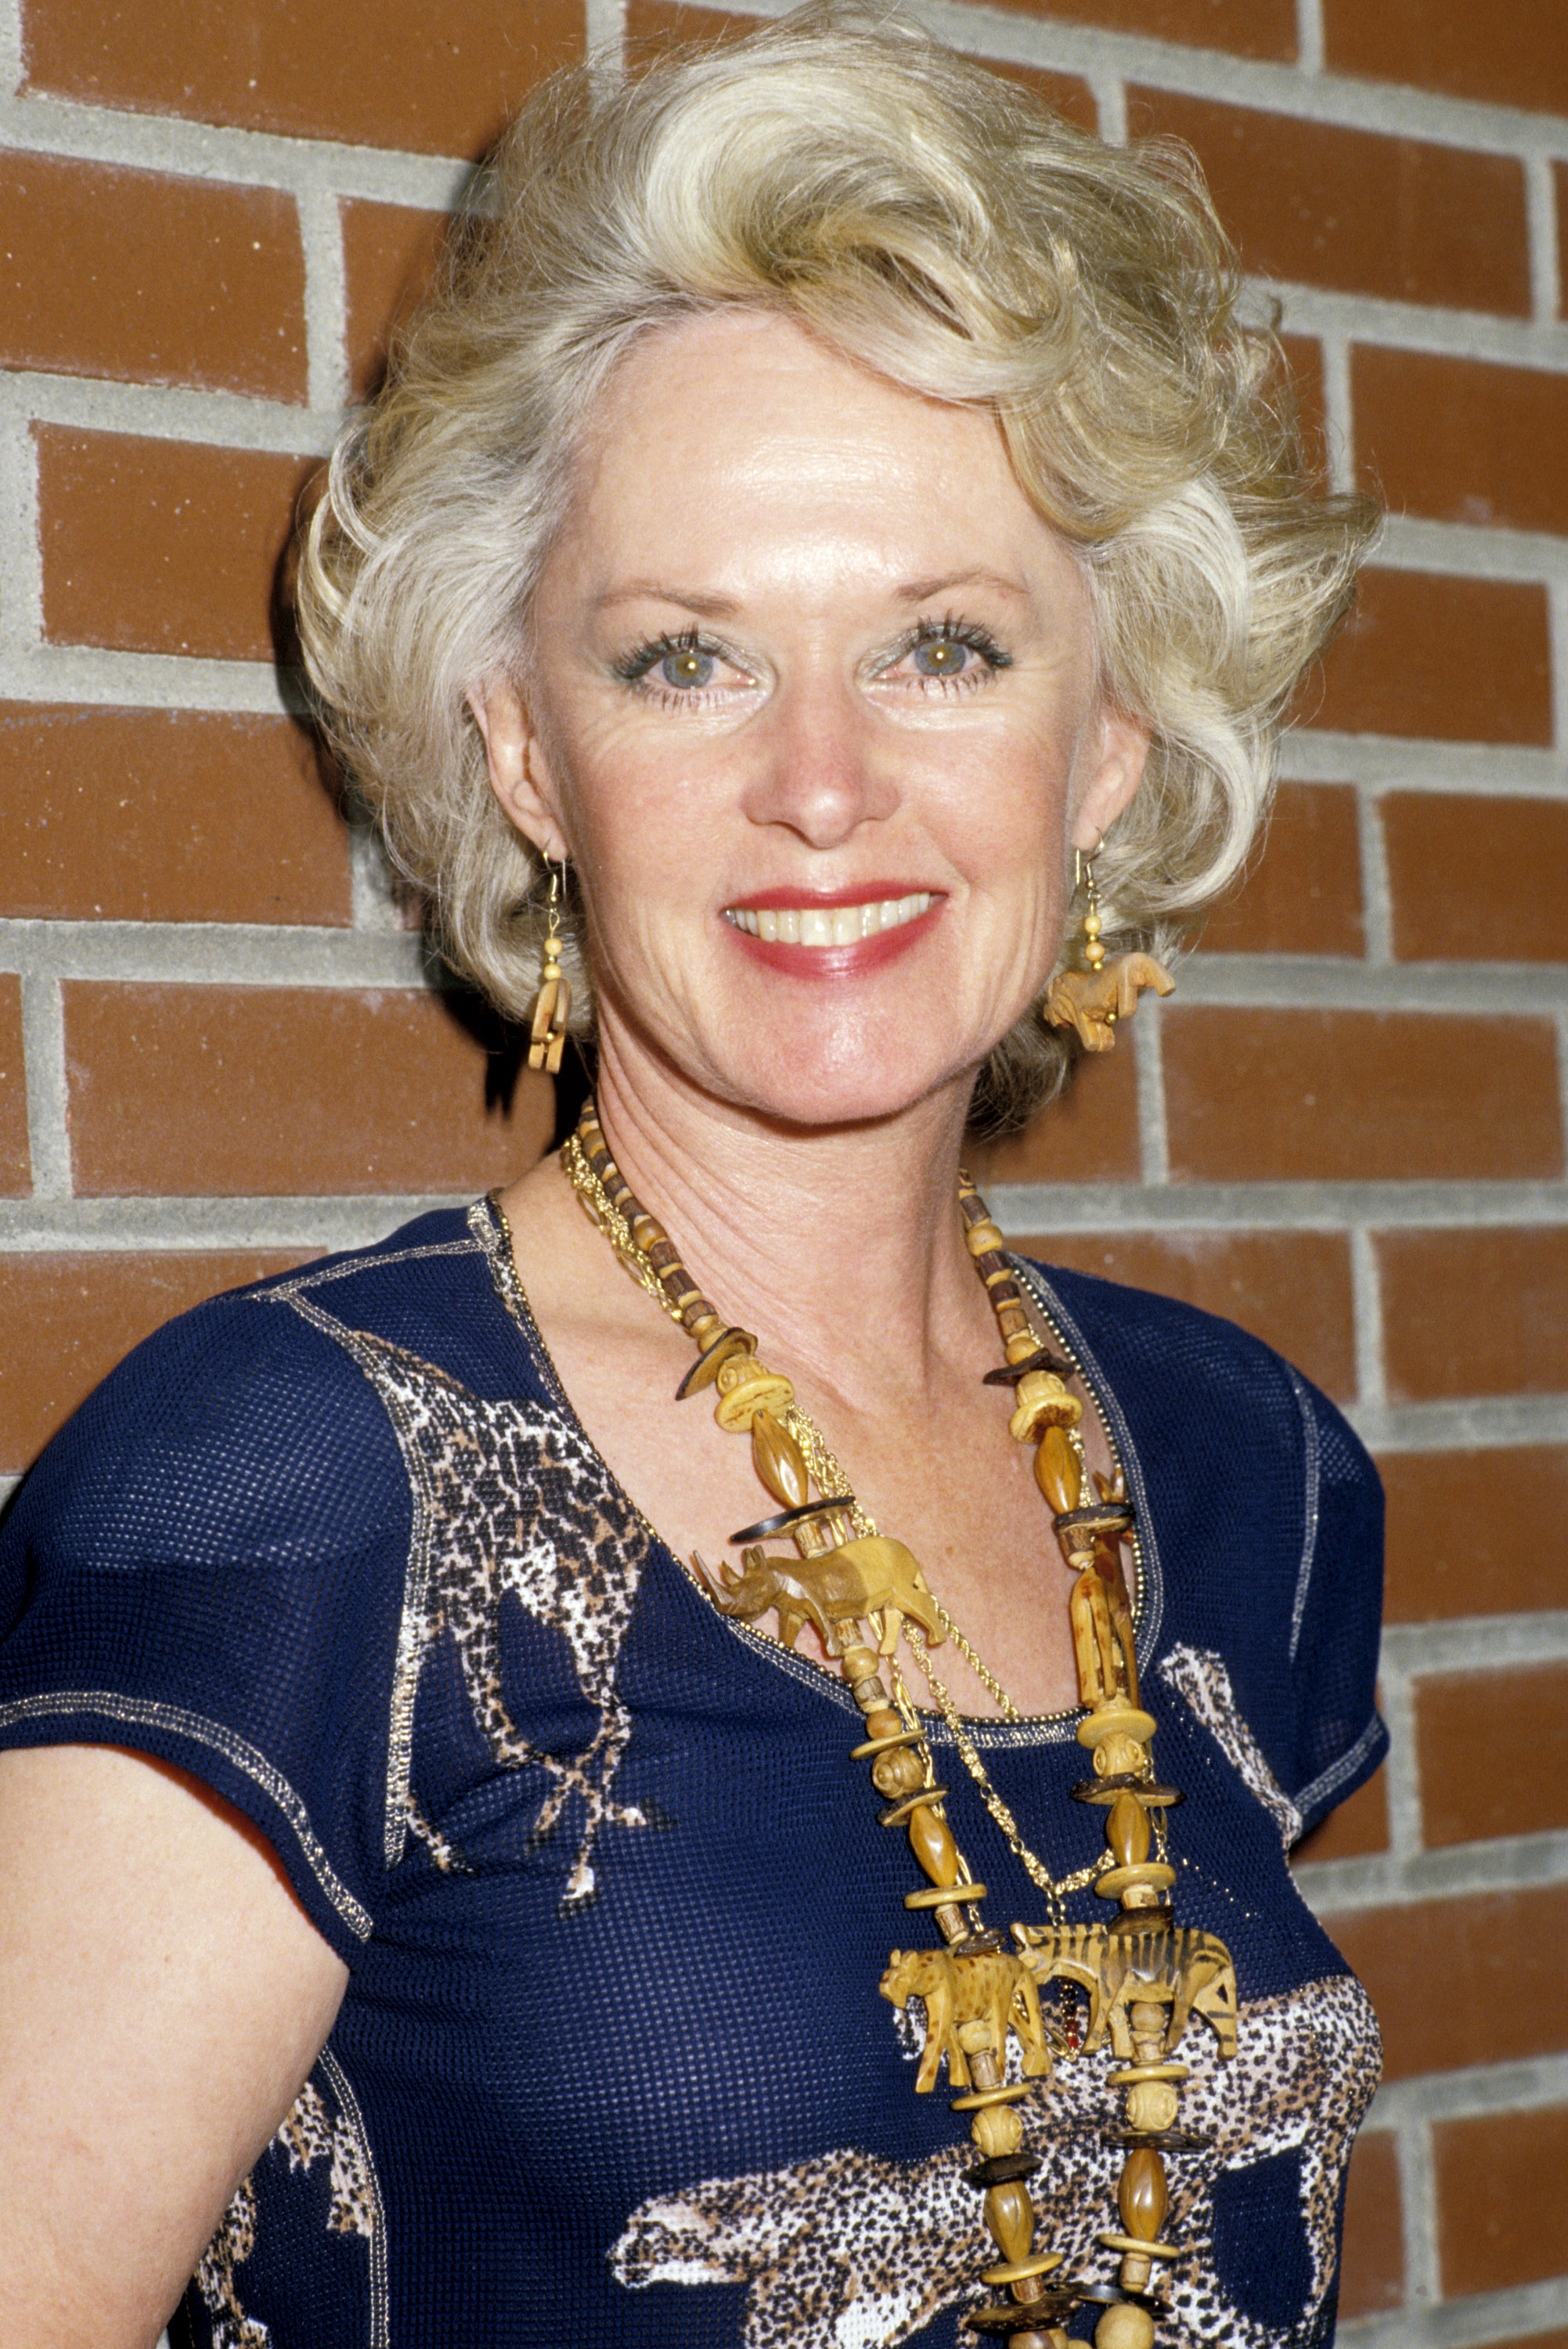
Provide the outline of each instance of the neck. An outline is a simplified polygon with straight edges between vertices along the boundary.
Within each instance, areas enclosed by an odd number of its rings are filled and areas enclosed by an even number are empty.
[[[638,1068],[634,1076],[608,1040],[599,1068],[598,1112],[607,1144],[631,1189],[668,1230],[693,1277],[725,1319],[756,1330],[767,1346],[815,1371],[851,1399],[893,1385],[906,1402],[944,1357],[995,1345],[988,1311],[965,1250],[955,1195],[968,1088],[957,1084],[882,1121],[820,1129],[785,1127]]]

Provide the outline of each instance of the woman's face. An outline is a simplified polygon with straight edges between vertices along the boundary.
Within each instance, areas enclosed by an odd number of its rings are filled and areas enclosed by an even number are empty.
[[[517,823],[549,854],[572,859],[584,902],[603,1047],[626,1073],[656,1066],[708,1096],[791,1123],[824,1124],[892,1113],[972,1074],[1040,988],[1057,953],[1071,845],[1090,849],[1138,782],[1146,737],[1099,698],[1088,597],[1075,562],[1018,488],[994,419],[907,393],[837,357],[790,323],[730,312],[687,322],[635,347],[603,395],[579,463],[573,503],[538,584],[526,695],[495,686],[480,704],[496,789]]]

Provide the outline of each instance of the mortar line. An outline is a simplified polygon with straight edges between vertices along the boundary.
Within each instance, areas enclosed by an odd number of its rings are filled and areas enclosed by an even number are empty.
[[[584,0],[584,26],[587,55],[597,61],[621,67],[624,64],[626,28],[626,0]]]
[[[69,1199],[74,1194],[68,1129],[68,1102],[62,983],[57,978],[27,974],[21,980],[21,1007],[28,1131],[34,1197],[40,1200]]]
[[[340,207],[337,198],[327,191],[311,189],[296,196],[304,263],[304,307],[307,362],[308,407],[314,418],[340,412],[348,397],[346,338],[347,300]]]
[[[1320,77],[1325,69],[1325,36],[1321,0],[1297,0],[1296,6],[1298,67],[1305,74]]]
[[[1387,1407],[1387,1398],[1384,1357],[1384,1336],[1380,1272],[1372,1235],[1366,1223],[1357,1222],[1348,1233],[1354,1330],[1356,1390],[1358,1404],[1375,1409]]]
[[[1548,583],[1547,589],[1553,739],[1561,746],[1568,736],[1568,578],[1558,576]]]
[[[1389,1862],[1395,1867],[1412,1861],[1421,1855],[1419,1770],[1416,1746],[1412,1674],[1386,1651],[1380,1660],[1378,1676],[1379,1705],[1389,1736],[1389,1751],[1386,1766]]]
[[[0,603],[0,659],[26,658],[36,651],[42,637],[42,570],[36,454],[24,390],[13,382],[0,387],[0,548],[9,585]]]
[[[1144,1186],[1166,1186],[1170,1181],[1169,1144],[1162,1049],[1163,1040],[1157,999],[1150,995],[1144,1002],[1145,1012],[1154,1014],[1140,1021],[1136,1030],[1135,1077],[1141,1182]]]
[[[1129,138],[1125,78],[1120,72],[1102,68],[1087,76],[1096,106],[1100,137],[1110,146],[1126,146]]]
[[[1432,2304],[1441,2299],[1441,2282],[1436,2225],[1434,2165],[1430,2123],[1422,2117],[1414,2117],[1399,2126],[1395,2132],[1401,2195],[1402,2226],[1407,2301],[1419,2309]]]
[[[25,67],[25,49],[22,19],[22,0],[0,0],[0,88],[12,102],[19,91]]]
[[[1353,404],[1349,359],[1349,333],[1341,326],[1327,326],[1317,335],[1323,356],[1324,385],[1329,481],[1332,489],[1341,493],[1357,487]]]
[[[1560,295],[1557,212],[1553,162],[1545,154],[1537,153],[1524,158],[1527,232],[1533,316],[1542,325],[1554,325],[1559,318]]]

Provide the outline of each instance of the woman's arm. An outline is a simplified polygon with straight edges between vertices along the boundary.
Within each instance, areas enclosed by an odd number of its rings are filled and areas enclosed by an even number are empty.
[[[106,1747],[66,1746],[0,1753],[0,2349],[151,2349],[234,2190],[288,2112],[335,2020],[348,1971],[305,1917],[265,1839],[234,1810],[181,1770],[146,1756]]]

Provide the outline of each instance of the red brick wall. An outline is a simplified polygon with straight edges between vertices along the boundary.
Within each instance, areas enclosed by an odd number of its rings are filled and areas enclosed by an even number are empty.
[[[1568,2146],[1568,1197],[1563,1158],[1568,957],[1568,45],[1560,0],[1070,0],[964,11],[943,25],[1111,138],[1163,130],[1198,149],[1251,272],[1279,293],[1305,402],[1339,481],[1378,483],[1397,513],[1358,615],[1286,745],[1277,820],[1248,887],[1215,916],[1181,985],[1058,1111],[987,1161],[993,1201],[1012,1231],[1067,1260],[1171,1289],[1240,1319],[1290,1352],[1346,1405],[1380,1456],[1391,1494],[1387,1773],[1321,1833],[1301,1875],[1383,2010],[1389,2066],[1354,2170],[1344,2296],[1350,2344],[1562,2343],[1568,2240],[1556,2179]],[[747,21],[652,0],[353,0],[308,13],[287,0],[0,1],[0,1473],[15,1476],[74,1400],[138,1334],[211,1288],[384,1229],[422,1199],[470,1192],[542,1147],[552,1109],[430,990],[372,850],[341,822],[299,730],[273,575],[294,494],[417,282],[468,163],[536,74],[584,44]]]

